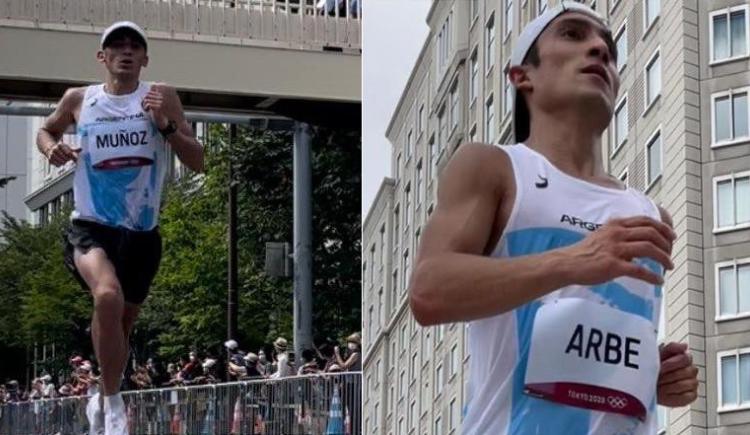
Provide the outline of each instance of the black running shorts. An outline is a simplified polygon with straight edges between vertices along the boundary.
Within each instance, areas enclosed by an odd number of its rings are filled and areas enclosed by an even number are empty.
[[[120,227],[114,227],[83,220],[73,220],[70,226],[64,234],[64,261],[66,266],[86,291],[90,290],[75,266],[73,251],[78,248],[82,253],[86,253],[92,248],[97,247],[103,249],[115,269],[126,302],[139,305],[146,299],[151,284],[158,270],[162,251],[162,241],[157,227],[148,231],[135,231]]]

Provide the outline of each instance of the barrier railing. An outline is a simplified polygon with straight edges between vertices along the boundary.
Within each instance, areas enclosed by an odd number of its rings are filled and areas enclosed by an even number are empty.
[[[258,434],[271,435],[322,434],[337,435],[360,435],[362,394],[360,372],[312,375],[270,380],[264,379],[230,383],[123,392],[128,418],[130,435],[200,435],[229,434],[233,435]],[[4,404],[0,409],[0,435],[72,435],[87,434],[90,426],[85,413],[89,397],[73,397]]]
[[[325,47],[343,49],[361,49],[361,0],[33,0],[0,0],[0,25],[99,33],[114,21],[131,20],[139,24],[154,38],[203,41],[230,44],[257,45],[305,49],[319,49]]]

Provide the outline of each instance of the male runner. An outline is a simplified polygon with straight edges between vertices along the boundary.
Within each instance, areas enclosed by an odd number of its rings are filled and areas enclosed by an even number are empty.
[[[119,388],[129,352],[128,339],[141,305],[145,299],[160,262],[161,242],[157,226],[163,181],[169,163],[169,148],[175,152],[179,160],[194,171],[202,172],[204,162],[202,145],[193,137],[192,128],[185,118],[179,98],[174,88],[165,84],[149,84],[139,80],[141,71],[148,63],[146,33],[133,22],[117,22],[104,31],[96,58],[106,69],[104,84],[68,89],[53,112],[40,129],[36,140],[39,149],[55,167],[75,160],[74,193],[75,205],[65,253],[66,264],[81,283],[93,295],[92,341],[101,369],[104,418],[104,429],[97,415],[100,411],[98,392],[92,399],[87,410],[91,423],[91,433],[99,433],[106,428],[106,435],[127,434],[126,414]],[[80,149],[75,149],[59,140],[70,124],[76,124]]]
[[[514,125],[517,145],[500,147],[468,143],[458,150],[441,175],[437,207],[424,232],[410,288],[410,306],[421,325],[469,321],[470,382],[463,430],[465,434],[656,434],[656,405],[685,406],[697,396],[697,372],[683,344],[671,343],[660,351],[656,342],[663,270],[674,268],[670,258],[674,236],[669,215],[640,192],[626,187],[604,171],[601,153],[601,136],[611,119],[619,86],[615,45],[604,21],[591,9],[578,3],[564,2],[532,21],[521,33],[511,59],[510,78],[516,90]]]

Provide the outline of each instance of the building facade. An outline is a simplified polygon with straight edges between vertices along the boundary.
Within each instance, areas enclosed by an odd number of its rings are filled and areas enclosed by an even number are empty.
[[[750,87],[750,11],[746,0],[584,0],[608,20],[617,45],[621,87],[611,125],[603,134],[602,151],[608,171],[651,197],[671,214],[678,237],[672,250],[675,269],[667,273],[660,336],[666,341],[687,342],[699,371],[699,397],[691,406],[659,411],[661,433],[678,434],[750,433],[750,140],[748,106]],[[506,74],[513,45],[524,25],[547,8],[558,4],[558,0],[433,0],[427,19],[430,31],[385,134],[392,145],[392,179],[383,187],[365,222],[363,245],[365,249],[363,284],[365,394],[364,411],[365,433],[392,434],[459,434],[466,395],[468,351],[464,324],[419,328],[409,310],[405,291],[421,231],[435,206],[438,175],[459,144],[472,141],[507,145],[511,140],[511,86]]]

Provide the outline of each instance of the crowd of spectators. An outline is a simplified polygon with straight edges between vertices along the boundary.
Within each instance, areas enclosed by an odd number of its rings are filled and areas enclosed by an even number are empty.
[[[361,335],[355,332],[346,338],[346,348],[342,351],[336,342],[327,340],[311,349],[304,349],[298,360],[289,352],[287,339],[279,336],[273,343],[270,357],[262,347],[257,353],[241,350],[236,340],[229,340],[223,344],[227,353],[219,356],[192,351],[177,361],[164,365],[150,357],[144,363],[131,365],[124,375],[122,389],[129,390],[158,388],[260,379],[277,379],[290,376],[351,371],[361,371]],[[54,384],[52,375],[45,373],[31,381],[31,387],[27,392],[15,379],[0,385],[0,404],[61,397],[93,395],[98,387],[99,378],[95,362],[85,359],[79,355],[73,355],[69,360],[70,367],[66,376],[58,376],[59,388]]]

